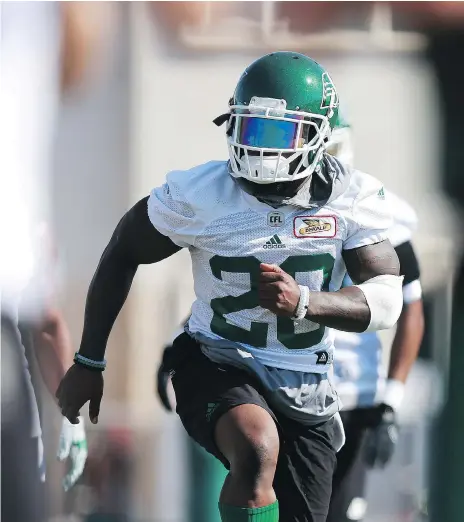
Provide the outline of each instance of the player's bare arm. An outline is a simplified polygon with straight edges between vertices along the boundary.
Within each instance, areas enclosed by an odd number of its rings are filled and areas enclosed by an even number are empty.
[[[78,356],[91,362],[86,366],[75,364],[70,368],[58,389],[57,396],[63,415],[75,424],[81,407],[90,399],[90,419],[95,424],[98,420],[99,407],[103,391],[103,380],[101,372],[104,368],[104,357],[107,341],[114,323],[127,297],[139,265],[155,263],[168,257],[181,249],[167,237],[159,233],[150,222],[147,212],[147,197],[141,200],[125,214],[117,226],[102,256],[89,288],[86,302],[83,333]],[[88,366],[101,360],[101,365],[96,364],[93,369]]]
[[[306,318],[323,325],[346,331],[361,332],[367,330],[371,322],[371,310],[365,290],[361,285],[382,276],[390,276],[397,277],[399,273],[399,262],[395,251],[389,241],[387,240],[374,244],[344,251],[343,256],[349,275],[358,286],[347,287],[335,292],[309,292]],[[302,289],[293,278],[278,267],[271,265],[261,264],[261,270],[259,292],[260,305],[281,316],[294,317],[302,294]],[[399,297],[401,300],[401,286],[398,286]]]
[[[400,408],[404,397],[406,380],[419,352],[424,330],[424,322],[422,296],[420,280],[420,268],[411,242],[407,241],[395,247],[400,263],[403,280],[403,308],[399,318],[390,356],[390,364],[384,392],[382,402],[376,406],[372,420],[372,427],[367,436],[364,457],[369,467],[384,467],[393,455],[397,439],[398,426],[396,415]]]
[[[397,324],[397,329],[393,343],[391,352],[390,365],[388,378],[405,383],[411,368],[417,358],[423,335],[424,329],[423,303],[421,299],[411,303],[405,304]]]
[[[147,197],[141,200],[125,214],[117,226],[109,243],[103,253],[96,271],[89,288],[86,302],[83,333],[79,353],[83,356],[95,360],[103,360],[107,341],[113,325],[127,297],[139,265],[156,263],[172,255],[181,249],[168,238],[159,233],[150,222],[147,212]]]
[[[397,325],[397,329],[393,343],[391,352],[388,378],[397,382],[405,383],[411,368],[417,357],[424,333],[424,318],[419,263],[412,244],[409,240],[396,247],[396,251],[401,265],[401,273],[404,277],[403,286],[403,297],[404,305]]]
[[[61,311],[55,307],[49,306],[45,311],[43,318],[38,327],[34,328],[32,332],[36,356],[42,377],[46,386],[50,393],[54,396],[61,380],[72,363],[73,354],[70,333],[63,315]]]

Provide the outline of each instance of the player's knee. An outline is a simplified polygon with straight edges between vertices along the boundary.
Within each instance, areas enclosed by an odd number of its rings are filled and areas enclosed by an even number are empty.
[[[231,410],[219,419],[216,429],[217,444],[229,462],[231,475],[253,489],[260,488],[263,484],[272,483],[277,463],[279,451],[279,437],[275,423],[267,411],[257,405],[242,405]]]
[[[272,483],[277,463],[279,450],[279,444],[273,433],[263,431],[257,434],[245,444],[242,447],[242,451],[236,457],[233,463],[231,463],[231,472],[236,474],[241,480],[249,481],[255,487],[259,487],[259,483]]]

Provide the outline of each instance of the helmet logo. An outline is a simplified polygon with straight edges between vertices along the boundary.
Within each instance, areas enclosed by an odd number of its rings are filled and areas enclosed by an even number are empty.
[[[327,71],[322,74],[323,94],[320,109],[331,109],[338,106],[339,102],[338,95],[333,82]]]

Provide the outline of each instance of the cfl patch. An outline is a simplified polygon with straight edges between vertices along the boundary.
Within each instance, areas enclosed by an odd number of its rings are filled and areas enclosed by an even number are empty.
[[[335,216],[299,216],[294,218],[294,236],[297,238],[334,238],[337,232],[337,222]]]

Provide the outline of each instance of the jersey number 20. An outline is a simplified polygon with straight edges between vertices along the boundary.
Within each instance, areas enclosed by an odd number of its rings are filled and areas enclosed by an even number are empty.
[[[211,258],[210,263],[212,273],[217,279],[222,280],[222,272],[249,274],[251,287],[249,291],[238,296],[227,296],[213,299],[210,304],[213,311],[213,316],[210,327],[211,331],[222,338],[260,348],[265,348],[267,343],[268,327],[267,323],[252,321],[250,330],[245,329],[227,322],[225,315],[247,309],[252,309],[259,306],[257,290],[260,273],[260,262],[255,256],[239,257],[225,257],[216,255]],[[322,254],[289,256],[280,266],[286,273],[295,278],[296,273],[322,271],[323,275],[321,291],[328,291],[330,281],[335,260],[331,254]],[[325,327],[321,325],[313,331],[295,334],[294,321],[290,318],[277,316],[277,339],[288,349],[306,349],[319,343],[323,338]]]

